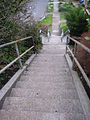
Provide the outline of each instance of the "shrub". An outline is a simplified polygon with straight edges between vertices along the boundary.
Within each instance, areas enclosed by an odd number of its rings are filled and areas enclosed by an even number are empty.
[[[68,12],[69,11],[74,7],[73,4],[66,4],[68,3],[63,4],[59,3],[59,12]]]
[[[90,3],[88,6],[88,9],[90,9]]]
[[[70,4],[72,4],[73,0],[65,0]]]
[[[53,3],[49,3],[51,4],[48,4],[47,9],[47,13],[53,12]]]
[[[68,28],[66,23],[62,23],[60,27],[61,29],[62,31],[63,29],[64,34],[66,32]]]
[[[53,2],[53,0],[49,0],[49,2]]]
[[[76,7],[78,8],[73,8],[69,11],[70,12],[66,14],[67,25],[70,31],[71,35],[75,36],[79,36],[84,32],[88,30],[88,23],[86,19],[87,19],[86,13],[82,8],[81,6]]]
[[[33,38],[35,49],[36,52],[38,52],[38,51],[41,47],[42,45],[40,34],[40,30],[39,25],[38,23],[34,23],[29,26],[27,24],[26,35],[27,36],[32,36]],[[32,45],[32,41],[31,40],[31,45]],[[30,43],[26,43],[29,44],[30,44]],[[40,47],[40,48],[39,48],[39,47]]]
[[[0,44],[2,44],[10,42],[16,40],[20,40],[18,39],[23,38],[29,36],[33,36],[33,38],[36,52],[41,46],[41,40],[39,30],[38,24],[36,23],[30,24],[32,25],[28,25],[25,23],[23,24],[18,17],[18,20],[16,17],[17,12],[19,12],[24,4],[27,0],[0,0]],[[0,49],[0,69],[1,69],[8,64],[17,57],[15,47],[15,45],[11,45]],[[16,63],[9,68],[2,74],[0,74],[0,88],[5,84],[6,84],[11,77],[19,68],[18,60]],[[26,50],[33,45],[33,43],[31,39],[19,43],[18,46],[19,46],[20,54],[21,54]],[[30,56],[33,51],[32,51],[28,53],[27,54],[22,60],[23,64],[27,59],[29,56],[30,58]]]
[[[90,31],[90,14],[88,17],[88,28]]]

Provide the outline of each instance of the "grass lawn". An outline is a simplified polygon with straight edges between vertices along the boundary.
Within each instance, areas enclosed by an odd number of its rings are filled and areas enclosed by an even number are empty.
[[[46,25],[51,26],[52,24],[52,15],[47,15],[46,18],[41,21],[42,26],[43,24]]]
[[[49,0],[49,2],[53,2],[53,0]]]
[[[47,13],[52,13],[53,11],[53,3],[49,3],[51,4],[48,4],[47,9]]]
[[[62,31],[66,32],[68,28],[66,23],[62,23],[60,26],[61,30],[64,30]]]
[[[53,3],[50,3],[54,1],[53,0],[49,0],[49,3],[46,9],[47,14],[46,18],[39,22],[41,28],[42,26],[43,28],[43,25],[47,26],[49,29],[51,33],[52,31],[52,18],[53,14],[52,16],[53,10]],[[50,15],[50,13],[51,13],[51,14]]]
[[[52,32],[52,15],[47,15],[45,19],[44,19],[40,22],[40,26],[41,26],[45,25],[49,27],[50,32]]]

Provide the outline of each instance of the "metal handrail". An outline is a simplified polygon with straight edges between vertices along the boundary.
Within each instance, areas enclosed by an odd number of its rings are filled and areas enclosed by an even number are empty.
[[[85,50],[89,53],[90,53],[90,49],[81,43],[74,39],[69,36],[67,37],[74,42],[79,45]]]
[[[89,13],[88,9],[86,9],[87,14],[90,15],[90,11]]]
[[[14,41],[0,45],[0,49],[1,48],[14,44],[28,39],[32,38],[32,36],[30,36],[28,37]]]
[[[84,70],[80,64],[76,57],[77,51],[77,45],[81,46],[82,48],[90,54],[90,49],[81,43],[74,39],[69,36],[67,36],[67,40],[66,49],[66,54],[69,52],[71,55],[73,59],[72,61],[73,61],[72,69],[74,69],[75,63],[77,65],[84,78],[86,82],[90,89],[90,81]],[[74,42],[75,43],[74,48],[74,52],[72,52],[72,51],[69,47],[68,43],[68,39],[70,42],[70,40]]]
[[[63,34],[61,37],[61,43],[63,39],[63,38],[69,35],[70,33],[69,29],[64,33]]]
[[[20,55],[19,53],[18,44],[17,43],[22,41],[27,40],[31,38],[33,39],[32,36],[31,36],[18,40],[11,42],[1,45],[0,44],[0,48],[2,48],[10,45],[15,44],[16,52],[18,57],[11,62],[2,69],[0,70],[0,74],[1,74],[11,66],[16,62],[19,61],[20,67],[21,68],[22,68],[22,64],[21,59],[24,55],[34,48],[34,41],[31,42],[33,42],[33,46],[28,49],[23,53]]]

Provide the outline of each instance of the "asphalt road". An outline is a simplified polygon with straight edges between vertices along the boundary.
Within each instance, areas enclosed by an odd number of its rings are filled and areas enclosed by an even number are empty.
[[[45,16],[46,12],[46,8],[48,3],[48,0],[29,0],[24,6],[24,10],[27,12],[23,13],[25,12],[20,12],[20,16],[22,21],[24,22],[31,21],[29,20],[33,18],[36,22],[37,21],[41,19]],[[32,18],[31,16],[32,13]]]

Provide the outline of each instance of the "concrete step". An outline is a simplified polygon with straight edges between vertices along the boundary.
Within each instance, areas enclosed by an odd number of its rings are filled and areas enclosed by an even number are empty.
[[[40,55],[39,53],[36,57],[38,62],[39,61],[41,57],[41,60],[49,60],[54,59],[54,61],[56,57],[58,61],[59,60],[63,61],[64,60],[65,62],[65,56],[62,54],[42,54],[42,52],[44,52],[43,48],[40,52]]]
[[[27,111],[18,111],[20,110],[14,111],[15,110],[11,111],[1,110],[0,113],[0,120],[86,120],[84,115],[80,113],[75,114],[77,113],[67,113],[69,114],[65,113],[53,113],[41,112],[37,112],[31,111],[33,112]]]
[[[75,89],[67,89],[69,90],[65,89],[45,89],[47,90],[43,89],[32,89],[28,88],[30,89],[17,88],[13,88],[10,95],[12,97],[22,97],[37,98],[47,98],[56,99],[54,98],[59,99],[57,98],[66,99],[79,99],[78,96],[78,95]]]
[[[6,110],[0,110],[0,120],[38,120],[36,119],[40,117],[37,115],[37,112],[33,112],[32,110],[32,112],[28,111],[21,111],[15,110],[17,111],[13,110],[8,111]]]
[[[65,53],[65,48],[64,45],[62,45],[63,47],[57,45],[55,45],[55,47],[52,47],[52,45],[49,43],[50,45],[48,45],[41,50],[40,52],[40,55],[43,55],[44,56],[45,55],[45,56],[49,56],[51,58],[53,56],[53,57],[56,57],[59,56],[60,58],[64,56],[64,53]],[[58,47],[60,47],[59,49]],[[52,41],[53,42],[53,41]],[[51,47],[50,46],[51,46]],[[56,48],[57,47],[57,48]],[[46,49],[47,48],[47,49]],[[50,56],[49,55],[50,55]]]
[[[41,54],[40,56],[36,57],[36,59],[32,62],[41,62],[39,61],[44,62],[50,61],[55,62],[53,61],[62,62],[66,62],[66,59],[62,57],[58,56],[53,56],[55,57],[48,55],[48,56]],[[56,58],[57,58],[57,59],[56,60]]]
[[[32,77],[34,74],[34,77],[38,75],[39,76],[54,76],[52,77],[56,76],[55,77],[57,76],[63,79],[65,76],[67,79],[67,75],[69,79],[70,77],[71,79],[71,75],[70,71],[66,70],[62,70],[62,71],[57,69],[56,71],[54,68],[48,69],[48,68],[44,70],[42,67],[40,71],[39,67],[38,69],[36,68],[34,69],[28,69],[23,73],[23,77],[24,75],[27,76],[25,75],[30,76]]]
[[[68,66],[59,66],[58,68],[57,65],[55,66],[54,65],[51,65],[51,66],[49,65],[49,67],[47,67],[47,65],[45,65],[45,68],[44,65],[40,67],[39,65],[38,66],[35,66],[33,65],[33,66],[32,65],[31,66],[27,68],[27,70],[26,71],[27,73],[36,71],[35,72],[38,72],[39,71],[40,72],[41,71],[41,72],[47,72],[48,70],[49,72],[53,72],[53,71],[57,73],[68,73],[69,72],[70,73],[70,70],[69,69]],[[37,63],[38,64],[38,63]],[[34,67],[33,66],[34,66]],[[25,73],[25,72],[24,72]]]
[[[35,58],[35,60],[32,62],[32,64],[36,64],[39,63],[41,66],[44,63],[48,65],[49,64],[52,65],[52,64],[57,65],[58,64],[58,65],[62,65],[63,64],[63,66],[67,65],[66,59],[64,57],[60,57],[60,56],[54,56],[54,54],[51,56],[51,54],[49,54],[47,55],[46,53],[43,57],[42,54],[40,54],[41,55]],[[54,57],[53,56],[54,56]]]
[[[47,60],[43,58],[43,59],[38,58],[38,60],[33,61],[33,64],[39,63],[40,64],[44,64],[42,63],[48,64],[50,61],[50,64],[55,64],[55,63],[58,64],[65,63],[63,64],[67,65],[66,62],[67,64],[66,60],[62,59],[63,60],[59,59],[55,59],[57,58],[53,59],[53,58]],[[52,62],[53,63],[51,63],[51,62]]]
[[[46,99],[38,98],[34,98],[34,99],[32,98],[28,99],[30,98],[16,97],[7,97],[5,101],[2,109],[4,109],[8,111],[9,110],[13,110],[28,111],[42,112],[46,112],[59,113],[82,113],[83,115],[83,110],[79,100],[69,99],[52,99],[44,98]]]
[[[44,45],[43,48],[43,50],[48,51],[49,51],[49,52],[53,50],[54,52],[59,51],[59,56],[60,54],[60,50],[63,50],[63,54],[65,49],[66,49],[66,45],[62,45],[62,43],[56,45],[52,44],[51,45],[47,44],[49,45]],[[56,42],[61,40],[61,38],[62,37],[58,36],[52,34],[50,39],[51,41],[55,40]],[[47,49],[46,50],[46,48],[47,48]]]
[[[61,61],[61,62],[66,64],[66,60],[65,59],[61,59],[60,57],[55,57],[54,59],[53,57],[50,58],[49,56],[48,59],[47,58],[45,59],[45,58],[40,59],[40,58],[37,58],[37,60],[33,61],[33,64],[34,62],[42,63],[42,62],[48,63],[48,60],[50,62],[51,65],[51,60],[53,63],[56,62],[56,65],[58,63],[60,64]],[[56,59],[57,58],[57,59]]]
[[[53,58],[54,60],[56,58],[60,60],[65,60],[65,58],[64,54],[42,54],[42,51],[46,51],[46,49],[44,47],[42,50],[41,48],[40,54],[37,54],[36,58],[33,60],[37,59],[37,60],[41,58],[41,59],[45,59],[49,60]],[[57,49],[57,47],[56,47],[51,50]],[[47,49],[51,49],[50,46],[46,45],[50,48]]]
[[[37,63],[36,64],[32,63],[30,67],[27,68],[31,69],[30,68],[40,69],[38,68],[45,69],[49,69],[47,68],[55,70],[62,70],[60,69],[65,70],[63,69],[67,70],[68,68],[68,66],[64,64],[62,64],[56,65],[58,64],[55,65],[54,63],[50,64],[43,64],[45,63],[41,64]]]
[[[54,70],[50,71],[44,71],[44,72],[40,70],[38,71],[31,71],[24,73],[24,75],[37,76],[64,76],[64,75],[68,77],[71,77],[71,73],[69,72],[58,71],[57,73],[57,71],[55,72]]]
[[[23,73],[29,73],[34,71],[37,72],[53,72],[57,73],[66,72],[64,73],[69,72],[70,74],[70,72],[69,68],[62,68],[62,72],[60,69],[61,68],[56,68],[50,67],[52,68],[42,67],[43,68],[39,67],[30,67],[27,69],[28,70]]]
[[[58,64],[59,67],[68,67],[67,62],[63,62],[57,61],[59,62],[55,61],[57,62],[53,61],[53,58],[50,62],[46,61],[42,62],[43,61],[39,62],[35,61],[36,62],[32,62],[31,67],[33,65],[39,65],[40,66],[41,64],[41,68],[43,66],[44,68],[45,65],[50,66],[56,66],[56,68]],[[50,63],[50,64],[49,65],[49,63]],[[36,67],[37,67],[38,66],[36,66]]]
[[[35,63],[33,64],[38,63],[42,65],[43,63],[48,64],[50,63],[50,65],[54,64],[58,65],[56,64],[62,65],[62,63],[65,63],[63,65],[67,65],[66,59],[64,58],[60,58],[62,57],[56,56],[54,57],[50,55],[46,56],[46,53],[44,57],[41,56],[37,57],[36,58],[32,63]],[[54,55],[54,54],[53,53],[53,55]],[[50,56],[51,56],[51,57],[50,58]]]
[[[50,47],[48,50],[48,47],[45,51],[44,48],[41,52],[41,54],[46,55],[52,55],[57,56],[57,54],[60,55],[60,54],[63,55],[65,54],[65,48],[62,48],[54,50],[53,46],[50,50]],[[56,44],[56,47],[60,42],[61,41],[54,42],[54,40],[53,40],[49,42],[48,45],[55,44]]]
[[[32,70],[26,71],[25,70],[24,75],[29,75],[34,76],[32,75],[36,76],[40,75],[41,76],[45,75],[48,76],[65,76],[63,75],[70,77],[71,77],[71,74],[69,70],[64,70],[60,69],[60,68],[56,70],[53,68],[49,69],[51,68],[44,70],[42,68],[40,69]]]
[[[15,87],[18,88],[26,88],[37,89],[35,88],[42,89],[75,89],[75,87],[74,83],[70,82],[63,82],[63,79],[62,82],[58,83],[46,82],[41,82],[43,81],[39,82],[27,81],[29,82],[25,81],[27,82],[23,81],[21,81],[17,82]]]
[[[66,75],[67,76],[64,75],[59,76],[61,75],[58,76],[52,75],[53,76],[47,75],[42,75],[42,77],[39,73],[38,75],[33,74],[35,75],[28,74],[30,75],[27,74],[25,74],[21,76],[20,81],[28,81],[26,82],[30,81],[41,82],[39,81],[50,82],[54,82],[52,83],[56,82],[57,83],[58,82],[59,83],[63,81],[64,82],[73,82],[72,76],[68,76]]]

